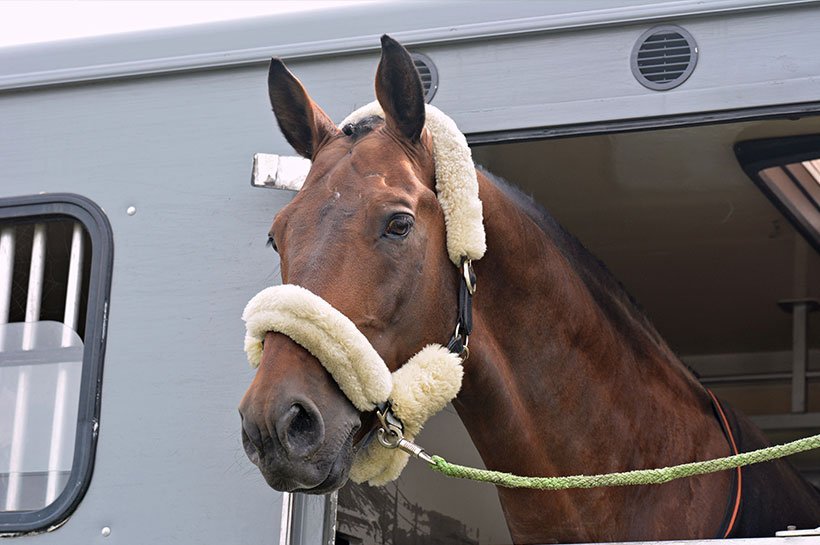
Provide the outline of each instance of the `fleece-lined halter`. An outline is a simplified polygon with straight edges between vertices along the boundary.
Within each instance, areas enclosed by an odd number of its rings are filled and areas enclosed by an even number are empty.
[[[485,255],[486,245],[475,168],[466,139],[452,120],[435,107],[427,105],[425,126],[432,136],[437,196],[445,218],[447,249],[451,261],[463,271],[459,299],[459,315],[455,333],[448,347],[436,344],[425,347],[392,374],[380,356],[352,321],[319,296],[300,286],[284,285],[266,288],[249,301],[242,316],[246,324],[245,349],[250,364],[256,368],[261,360],[263,339],[269,330],[285,334],[319,360],[354,406],[363,413],[379,409],[380,416],[388,415],[387,406],[398,419],[403,437],[410,441],[420,432],[424,423],[454,398],[460,390],[463,374],[462,355],[466,356],[466,337],[470,331],[469,305],[474,283],[470,262]],[[409,460],[409,454],[400,449],[386,449],[377,441],[371,440],[356,453],[349,475],[354,481],[380,485],[397,478]],[[384,113],[377,101],[354,112],[341,123],[342,127],[373,116],[384,118]]]

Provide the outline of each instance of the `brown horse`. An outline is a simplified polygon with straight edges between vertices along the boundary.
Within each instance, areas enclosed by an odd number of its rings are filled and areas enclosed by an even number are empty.
[[[729,455],[730,447],[710,396],[672,351],[609,272],[543,210],[509,186],[479,170],[479,189],[484,211],[488,253],[474,265],[479,287],[474,299],[474,325],[463,385],[454,405],[488,468],[534,476],[598,473],[656,467]],[[375,90],[386,119],[370,119],[339,130],[279,59],[271,61],[268,90],[278,124],[290,144],[313,164],[302,191],[275,217],[270,235],[279,254],[283,282],[304,286],[350,317],[393,371],[427,343],[447,343],[456,321],[458,274],[445,249],[445,220],[435,192],[434,167],[420,81],[408,54],[396,41],[384,36]],[[783,460],[743,469],[741,495],[736,471],[677,480],[663,485],[552,492],[498,489],[504,513],[515,543],[698,538],[767,535],[790,524],[812,528],[820,522],[820,495]],[[354,452],[376,425],[372,414],[359,414],[317,359],[284,335],[271,332],[266,336],[260,367],[240,406],[245,450],[274,489],[324,494],[344,486]],[[743,417],[726,408],[733,436],[743,451],[767,444],[761,433]]]

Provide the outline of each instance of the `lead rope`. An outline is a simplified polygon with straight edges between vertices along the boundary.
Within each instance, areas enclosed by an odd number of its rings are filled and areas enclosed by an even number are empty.
[[[380,443],[387,448],[398,448],[428,463],[430,468],[446,476],[488,483],[508,488],[522,488],[542,490],[559,490],[639,485],[661,484],[682,478],[718,472],[781,458],[820,447],[820,434],[777,445],[715,459],[688,463],[656,469],[647,469],[592,475],[581,475],[550,477],[532,477],[515,475],[510,473],[476,468],[450,463],[440,456],[428,454],[422,447],[403,438],[400,424],[390,423],[389,406],[386,416],[377,410],[382,427],[378,431]]]
[[[508,488],[522,488],[542,490],[558,490],[621,486],[660,484],[682,478],[718,472],[776,459],[813,449],[820,448],[820,434],[778,445],[710,460],[687,463],[656,469],[647,469],[592,475],[581,475],[550,477],[536,477],[520,476],[504,472],[475,468],[450,463],[440,456],[428,454],[422,447],[404,438],[402,421],[394,415],[389,401],[377,406],[376,413],[380,426],[377,431],[377,437],[380,444],[389,449],[399,449],[426,462],[431,469],[446,476],[488,483]],[[461,259],[458,304],[458,318],[454,333],[448,344],[448,349],[465,360],[469,357],[468,343],[472,328],[472,298],[476,289],[476,279],[471,260],[465,257]]]
[[[656,469],[647,469],[595,475],[580,475],[557,477],[526,477],[503,472],[479,469],[450,463],[440,456],[427,456],[430,460],[430,468],[447,476],[489,483],[509,488],[524,488],[542,490],[558,490],[635,485],[661,484],[677,479],[732,469],[780,458],[809,450],[820,448],[820,434],[782,444],[711,460],[688,463]]]

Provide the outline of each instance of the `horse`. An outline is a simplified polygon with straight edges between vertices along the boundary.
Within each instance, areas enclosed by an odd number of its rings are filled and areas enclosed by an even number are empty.
[[[530,476],[589,474],[665,466],[726,456],[735,448],[748,451],[768,443],[747,418],[714,399],[674,353],[613,275],[539,205],[505,182],[476,167],[486,238],[486,255],[473,265],[478,288],[473,299],[473,327],[461,390],[453,404],[487,468]],[[350,318],[393,372],[422,347],[450,339],[456,319],[460,273],[446,251],[445,218],[437,195],[431,137],[425,126],[425,106],[419,76],[406,49],[394,39],[383,35],[374,91],[384,114],[338,128],[279,58],[271,61],[268,80],[270,102],[280,129],[294,149],[313,163],[301,191],[276,215],[268,236],[280,259],[282,282],[305,287]],[[783,460],[731,471],[681,479],[661,485],[557,491],[496,489],[514,543],[578,542],[764,536],[791,525],[814,528],[820,521],[820,494]],[[373,412],[357,410],[318,360],[285,334],[266,332],[259,368],[240,404],[243,447],[271,488],[322,495],[345,485],[354,455],[380,425]]]

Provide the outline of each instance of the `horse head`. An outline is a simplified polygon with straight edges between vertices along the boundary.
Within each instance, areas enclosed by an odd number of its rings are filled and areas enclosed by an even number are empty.
[[[444,216],[435,191],[435,173],[431,138],[425,127],[425,108],[419,76],[406,49],[385,35],[375,83],[377,99],[385,118],[369,117],[338,128],[310,97],[300,82],[278,58],[271,61],[268,83],[270,100],[281,132],[297,152],[313,162],[301,191],[275,217],[268,236],[280,258],[282,282],[303,286],[346,315],[366,337],[392,372],[427,343],[447,341],[455,323],[457,272],[447,255]],[[324,493],[340,488],[347,480],[355,451],[370,435],[377,422],[372,413],[358,411],[316,357],[281,333],[267,332],[258,370],[240,405],[243,444],[248,457],[258,467],[270,486],[277,490]]]

